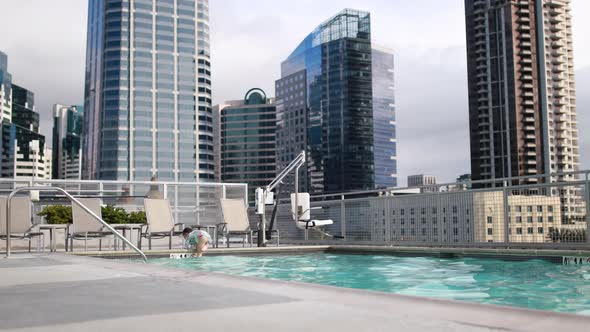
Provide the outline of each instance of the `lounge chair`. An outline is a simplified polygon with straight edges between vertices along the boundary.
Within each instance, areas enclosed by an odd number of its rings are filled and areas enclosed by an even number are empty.
[[[178,225],[182,228],[183,224],[179,222],[175,224],[170,204],[167,199],[150,199],[146,198],[144,201],[144,205],[145,209],[147,222],[145,231],[142,230],[138,243],[139,250],[142,246],[142,238],[148,238],[148,247],[150,251],[152,247],[151,240],[153,239],[157,239],[169,237],[169,249],[172,249],[172,240],[173,236],[181,234],[182,230],[175,230]]]
[[[11,201],[11,231],[10,235],[11,239],[20,239],[29,241],[28,249],[31,253],[31,246],[32,238],[39,237],[42,239],[42,243],[41,248],[44,248],[44,233],[38,231],[34,231],[35,225],[32,224],[31,217],[31,202],[29,197],[13,197]],[[6,228],[6,218],[7,196],[2,196],[0,199],[0,239],[6,239],[8,235]],[[39,250],[39,245],[36,249]]]
[[[241,242],[245,247],[246,240],[252,247],[253,243],[253,232],[251,229],[248,217],[247,205],[245,203],[243,199],[222,199],[221,202],[222,213],[224,222],[218,225],[217,242],[220,237],[224,237],[228,248],[230,244],[231,237],[241,237]],[[276,234],[277,242],[277,247],[279,244],[279,234],[278,230],[271,231]]]
[[[73,240],[83,240],[85,243],[85,252],[87,249],[87,243],[88,239],[99,239],[99,251],[102,251],[102,239],[111,236],[115,236],[109,231],[105,231],[103,225],[78,205],[73,203],[72,208],[73,224],[70,231],[68,231],[68,236],[70,240],[70,250],[74,251]],[[99,217],[102,218],[101,207],[101,200],[98,198],[77,198],[81,203],[93,212]]]

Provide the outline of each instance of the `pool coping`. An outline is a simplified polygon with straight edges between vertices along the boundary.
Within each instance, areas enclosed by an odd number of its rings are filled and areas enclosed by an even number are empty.
[[[552,249],[515,249],[481,248],[433,247],[380,246],[360,245],[311,245],[296,246],[266,247],[224,248],[210,248],[205,255],[240,255],[273,254],[300,254],[314,252],[324,252],[358,254],[414,255],[435,256],[446,258],[472,257],[485,258],[512,259],[516,260],[543,259],[555,262],[561,262],[562,257],[590,257],[590,250]],[[130,251],[89,251],[85,252],[69,252],[68,255],[97,257],[102,258],[131,258],[140,256]],[[171,254],[182,253],[192,253],[192,251],[175,249],[167,250],[158,250],[144,251],[148,257],[166,257]]]

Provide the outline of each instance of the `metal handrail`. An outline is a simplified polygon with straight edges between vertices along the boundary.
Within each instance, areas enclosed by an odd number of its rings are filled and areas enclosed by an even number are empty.
[[[11,222],[10,218],[11,214],[11,200],[18,192],[25,191],[56,191],[61,193],[70,199],[70,201],[77,205],[108,229],[114,235],[120,239],[140,255],[145,263],[147,263],[147,258],[145,254],[125,237],[123,236],[107,223],[77,199],[62,188],[54,187],[33,187],[23,187],[16,189],[10,193],[7,200],[6,218],[6,230],[8,235],[6,241],[6,258],[10,257],[11,251],[10,235],[11,233]]]

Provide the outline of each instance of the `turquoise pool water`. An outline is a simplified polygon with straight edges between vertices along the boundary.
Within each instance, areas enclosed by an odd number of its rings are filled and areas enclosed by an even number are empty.
[[[152,259],[151,263],[174,267],[217,272],[236,275],[305,282],[351,288],[373,290],[400,294],[494,304],[590,315],[590,266],[581,266],[561,265],[541,260],[520,261],[516,262],[491,259],[463,258],[459,259],[445,259],[430,257],[406,257],[371,255],[352,255],[321,253],[316,254],[257,256],[206,256],[202,258],[176,260],[168,259]]]

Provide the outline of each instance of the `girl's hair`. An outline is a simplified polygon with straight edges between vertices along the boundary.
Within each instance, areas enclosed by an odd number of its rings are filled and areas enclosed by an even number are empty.
[[[193,230],[192,228],[188,227],[186,227],[183,231],[182,233],[183,235],[191,233]]]

